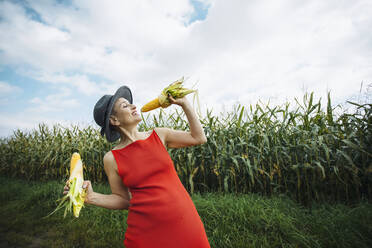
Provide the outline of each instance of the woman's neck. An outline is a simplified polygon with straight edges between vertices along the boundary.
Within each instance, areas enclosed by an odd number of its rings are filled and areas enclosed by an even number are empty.
[[[121,128],[119,127],[120,130],[121,140],[119,144],[119,145],[123,144],[124,145],[135,141],[142,138],[143,134],[140,132],[135,128],[131,129],[132,130]]]

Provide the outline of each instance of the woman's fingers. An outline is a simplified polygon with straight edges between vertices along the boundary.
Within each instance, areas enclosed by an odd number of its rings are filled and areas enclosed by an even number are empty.
[[[91,186],[91,181],[89,180],[85,180],[83,183],[84,186],[87,187]]]
[[[83,189],[86,189],[86,187],[88,191],[92,191],[93,190],[91,184],[92,183],[88,180],[87,180],[83,182]],[[63,191],[64,189],[63,194],[67,194],[68,193],[70,188],[69,185],[69,181],[67,181],[66,184],[63,189]]]
[[[69,180],[67,180],[63,190],[64,190],[63,193],[63,194],[67,194],[69,190]]]
[[[174,98],[172,97],[170,93],[168,93],[168,97],[171,103],[175,102],[174,101]]]

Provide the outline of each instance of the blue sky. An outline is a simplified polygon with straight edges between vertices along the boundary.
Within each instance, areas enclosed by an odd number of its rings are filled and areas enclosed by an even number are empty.
[[[317,98],[326,99],[326,94],[329,89],[335,104],[358,98],[361,84],[364,92],[372,82],[372,36],[369,31],[372,26],[372,6],[370,1],[326,1],[315,0],[304,3],[289,1],[228,1],[206,0],[152,1],[23,1],[0,1],[0,97],[0,137],[8,137],[15,129],[30,130],[42,122],[52,125],[56,123],[63,124],[95,125],[92,114],[94,104],[104,94],[112,94],[123,84],[131,88],[138,109],[149,100],[153,99],[168,84],[183,76],[188,78],[184,85],[190,87],[197,83],[202,111],[213,108],[215,114],[238,103],[246,105],[254,104],[259,100],[268,101],[272,104],[280,104],[303,96],[304,92],[314,91]],[[172,111],[173,106],[165,111]]]

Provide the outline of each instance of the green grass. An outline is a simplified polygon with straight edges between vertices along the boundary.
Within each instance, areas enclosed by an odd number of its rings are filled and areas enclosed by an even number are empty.
[[[207,193],[203,194],[194,194],[192,198],[204,224],[211,247],[304,247],[372,247],[372,205],[364,202],[351,206],[342,205],[316,204],[310,209],[306,209],[285,196],[275,197],[263,197],[256,194],[234,194]],[[82,210],[79,219],[74,219],[71,215],[63,219],[63,209],[46,219],[40,218],[51,212],[56,206],[55,200],[61,197],[64,182],[60,181],[40,182],[29,182],[21,180],[0,177],[0,247],[123,247],[123,242],[126,225],[127,211],[111,210],[88,205]],[[93,184],[94,191],[109,194],[110,190],[108,185]]]

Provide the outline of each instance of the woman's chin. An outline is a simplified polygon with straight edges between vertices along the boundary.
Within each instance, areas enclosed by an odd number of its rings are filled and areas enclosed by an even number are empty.
[[[140,116],[135,116],[135,120],[134,121],[138,123],[142,121],[142,117]]]

